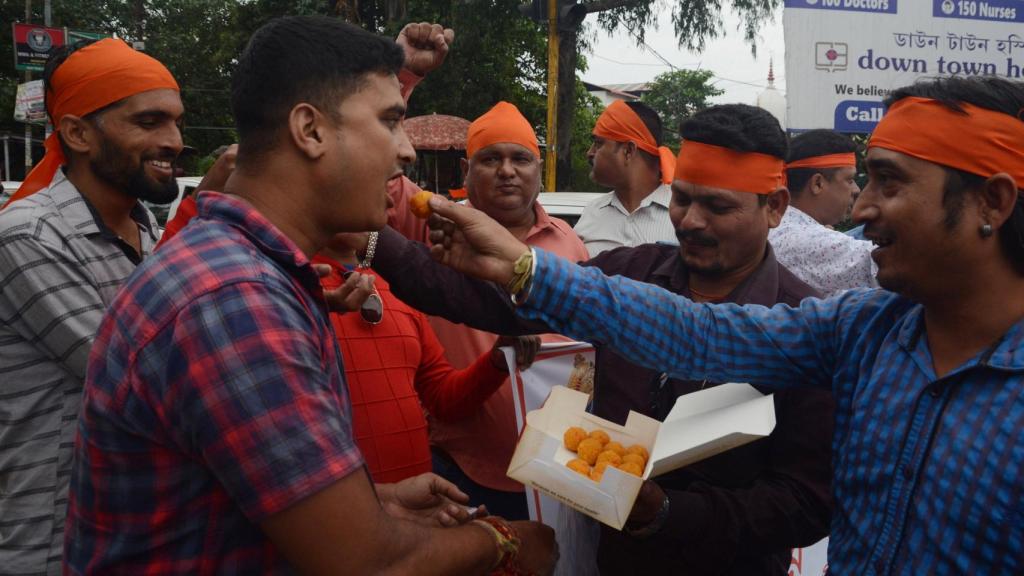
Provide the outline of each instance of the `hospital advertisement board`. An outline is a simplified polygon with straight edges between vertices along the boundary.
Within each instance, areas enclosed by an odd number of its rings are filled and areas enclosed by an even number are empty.
[[[783,20],[786,50],[787,128],[792,131],[826,128],[852,133],[870,133],[883,114],[882,101],[891,90],[912,83],[918,78],[957,75],[995,75],[1024,81],[1024,0],[785,0]]]

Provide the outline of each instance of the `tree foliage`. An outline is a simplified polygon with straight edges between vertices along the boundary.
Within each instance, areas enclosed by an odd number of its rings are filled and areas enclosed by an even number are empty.
[[[756,38],[759,27],[765,22],[771,20],[776,9],[782,5],[782,0],[597,0],[587,4],[590,12],[598,12],[598,21],[601,27],[609,33],[624,28],[630,32],[639,44],[645,40],[645,30],[656,27],[658,14],[667,6],[671,6],[673,27],[680,47],[699,52],[703,50],[708,40],[713,40],[724,35],[726,31],[723,25],[722,13],[723,9],[731,9],[741,17],[740,30],[756,55]]]
[[[663,124],[663,141],[671,145],[679,141],[678,130],[681,122],[696,112],[710,106],[710,99],[725,92],[709,83],[713,74],[707,70],[675,70],[658,75],[649,86],[650,91],[642,96],[642,101],[660,114]]]
[[[63,0],[53,3],[53,26],[115,34],[129,41],[144,40],[147,52],[165,63],[179,81],[186,110],[184,140],[202,155],[235,140],[230,112],[230,77],[240,52],[252,32],[273,17],[292,14],[325,14],[345,18],[373,31],[393,36],[409,21],[437,21],[456,30],[456,41],[445,65],[421,83],[410,103],[410,116],[435,112],[474,118],[502,99],[516,104],[544,138],[546,127],[546,28],[521,16],[516,8],[523,0]],[[577,82],[563,81],[567,93],[560,99],[561,149],[570,149],[572,158],[560,158],[569,181],[565,189],[594,186],[582,175],[589,170],[584,153],[589,144],[589,132],[599,108]],[[700,49],[706,40],[723,34],[720,17],[723,0],[668,0],[673,5],[673,19],[682,46]],[[625,26],[640,40],[665,0],[597,0],[586,3],[606,31]],[[16,86],[24,76],[13,69],[11,26],[0,26],[0,133],[23,134],[24,126],[12,120]],[[744,17],[746,38],[752,39],[758,24],[770,16],[781,0],[729,0],[729,5]],[[4,22],[25,21],[24,6],[21,2],[0,2],[0,19]],[[586,52],[590,34],[572,34],[574,49]],[[585,70],[586,59],[574,56],[564,68],[578,72]],[[34,0],[30,22],[42,23],[42,2]],[[21,153],[12,153],[13,164],[20,164]],[[36,127],[35,138],[42,139],[42,129]]]

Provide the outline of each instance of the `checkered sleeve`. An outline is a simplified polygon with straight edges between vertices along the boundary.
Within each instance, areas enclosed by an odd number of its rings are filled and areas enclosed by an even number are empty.
[[[238,282],[192,301],[177,317],[171,344],[178,349],[169,361],[188,366],[168,389],[167,395],[176,413],[166,417],[182,442],[205,462],[245,514],[255,523],[285,509],[362,467],[363,461],[352,434],[350,406],[341,390],[344,382],[332,339],[323,337],[325,331],[295,295],[282,288],[256,282]]]
[[[0,320],[79,380],[84,380],[89,351],[105,308],[96,282],[68,251],[55,246],[26,230],[0,235]]]
[[[578,266],[537,248],[536,273],[528,300],[516,313],[522,318],[544,322],[554,332],[615,350],[634,363],[668,372],[672,377],[723,382],[744,382],[776,388],[799,384],[830,387],[841,337],[836,327],[841,300],[805,299],[798,309],[781,304],[772,307],[698,304],[653,285],[618,276],[607,277],[597,268]]]

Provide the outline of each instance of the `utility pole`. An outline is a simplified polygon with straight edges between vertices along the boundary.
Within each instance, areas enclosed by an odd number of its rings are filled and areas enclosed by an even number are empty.
[[[547,123],[545,165],[545,189],[550,192],[556,191],[557,183],[557,126],[559,43],[558,16],[558,1],[550,0],[547,2],[548,32]]]
[[[518,9],[525,16],[548,27],[547,117],[547,126],[545,164],[545,188],[549,191],[557,191],[558,158],[561,146],[571,142],[571,135],[565,128],[571,128],[571,121],[559,130],[560,86],[575,88],[575,51],[568,51],[563,44],[568,41],[575,48],[577,30],[588,12],[587,7],[572,0],[533,0],[528,4],[520,5]],[[570,100],[562,103],[565,109],[571,111],[574,103]],[[561,62],[563,53],[568,53],[573,57]],[[564,137],[559,137],[560,131]]]
[[[32,129],[31,124],[26,122],[25,127],[25,153],[24,157],[25,169],[25,176],[26,178],[33,164],[32,159],[31,147],[32,137]],[[31,0],[25,0],[25,23],[31,22],[32,15],[31,10]],[[24,79],[26,83],[31,82],[31,72],[27,70],[24,73]]]

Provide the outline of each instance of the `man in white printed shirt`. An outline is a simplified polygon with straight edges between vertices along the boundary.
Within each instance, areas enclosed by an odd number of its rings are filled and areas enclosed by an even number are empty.
[[[592,133],[593,143],[587,153],[592,169],[590,176],[593,181],[614,190],[592,201],[585,209],[574,230],[584,242],[591,258],[607,250],[624,246],[629,247],[662,241],[676,243],[675,232],[667,213],[671,194],[669,186],[675,166],[675,154],[661,143],[662,123],[656,112],[641,103],[617,101],[609,106],[598,119]]]
[[[831,228],[845,217],[859,188],[854,179],[856,174],[856,144],[848,138],[832,130],[812,130],[795,137],[791,142],[786,169],[791,202],[779,226],[770,231],[768,238],[779,261],[799,278],[828,297],[852,288],[878,286],[875,277],[877,269],[870,255],[874,247],[871,242],[854,238]]]

